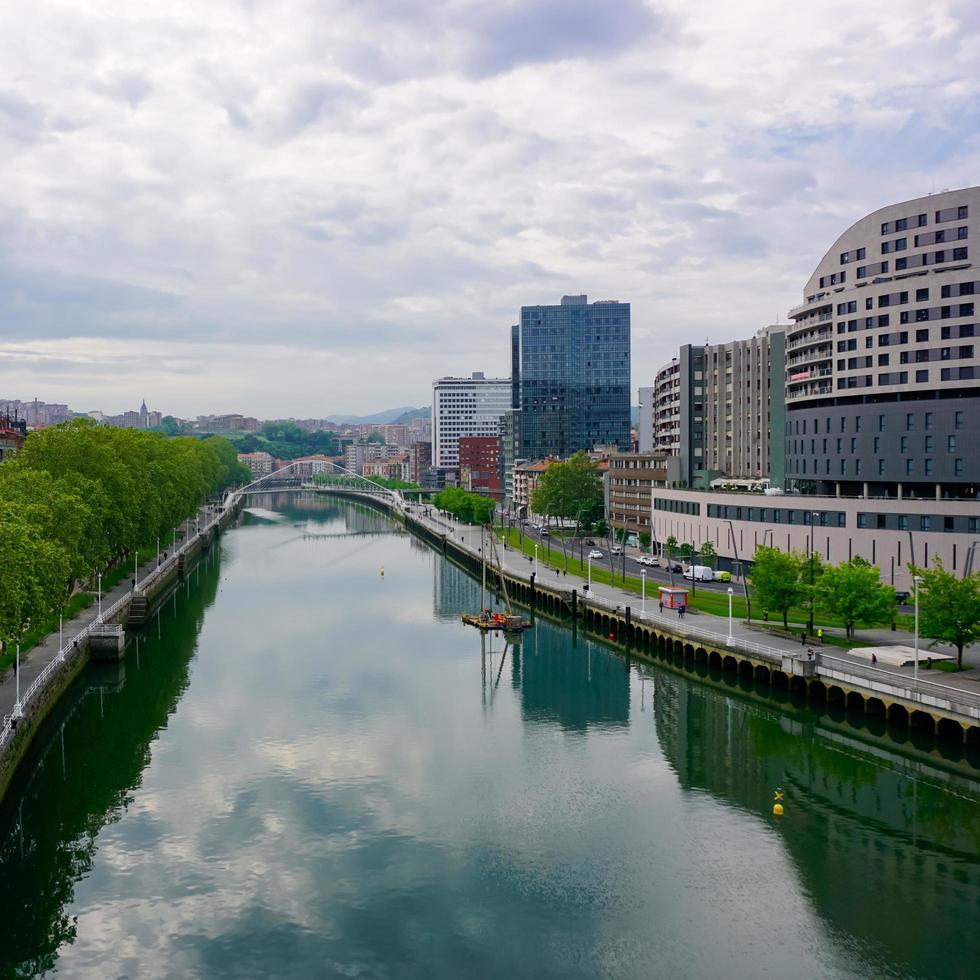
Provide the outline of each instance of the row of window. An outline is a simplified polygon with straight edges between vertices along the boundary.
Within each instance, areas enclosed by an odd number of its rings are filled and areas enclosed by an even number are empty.
[[[658,510],[674,513],[681,513],[693,516],[700,516],[700,505],[698,502],[679,500],[654,498],[654,508]]]
[[[839,511],[813,511],[797,509],[708,504],[707,518],[820,527],[846,528],[846,513]],[[857,527],[863,529],[919,530],[923,531],[940,530],[951,532],[980,533],[980,517],[965,517],[957,515],[932,515],[859,512],[856,516]]]
[[[892,222],[882,222],[881,227],[881,234],[885,235],[906,230],[911,227],[925,227],[928,222],[928,213],[924,213],[913,216],[900,218]],[[935,211],[935,224],[943,223],[953,220],[966,220],[968,216],[968,206],[959,206]]]
[[[851,456],[859,452],[857,437],[851,437],[847,440],[843,437],[836,437],[836,449],[833,450],[832,440],[825,437],[821,439],[823,456],[827,456],[830,451],[835,451],[839,457],[848,447]],[[807,452],[806,440],[791,438],[786,440],[786,452],[791,455],[801,455]],[[946,436],[946,453],[955,453],[958,447],[959,437],[953,433]],[[926,453],[935,452],[935,438],[931,435],[924,435],[921,448]],[[910,435],[901,435],[899,441],[899,451],[903,456],[910,452]],[[881,451],[881,436],[873,436],[872,453],[878,455]],[[809,441],[809,453],[814,456],[817,452],[817,438],[811,437]],[[920,447],[916,446],[911,451],[918,452]]]
[[[913,236],[913,247],[920,247],[954,241],[968,240],[968,226],[961,226],[954,230],[950,229],[948,233],[944,230],[940,230],[930,233]],[[908,250],[908,241],[906,237],[881,242],[881,255]],[[841,276],[842,283],[844,274],[842,271]],[[858,276],[861,277],[859,269]]]
[[[808,432],[808,419],[791,419],[787,424],[787,434],[807,436]],[[953,415],[953,426],[955,430],[963,430],[965,422],[965,414],[963,410],[954,410]],[[904,431],[916,431],[917,412],[906,412]],[[922,426],[925,431],[931,431],[934,426],[934,413],[930,411],[922,412]],[[886,414],[877,414],[875,432],[886,432],[887,420]],[[863,415],[854,415],[854,431],[859,434],[863,429]],[[813,417],[811,430],[813,435],[819,434],[820,426],[820,417]],[[847,433],[847,416],[841,415],[839,421],[840,434]],[[824,432],[828,435],[831,431],[832,417],[824,417]]]
[[[865,471],[865,458],[859,456],[853,459],[839,458],[839,473],[832,474],[832,461],[830,457],[823,458],[824,472],[820,474],[820,459],[809,460],[805,457],[792,457],[787,460],[787,472],[805,477],[809,475],[814,476],[864,477],[872,474]],[[905,461],[905,476],[913,479],[919,477],[931,478],[935,475],[933,458],[922,459],[922,472],[916,473],[916,460],[908,457]],[[897,474],[889,473],[886,459],[879,459],[870,461],[876,464],[876,475],[886,479],[897,479]],[[964,473],[964,465],[961,457],[953,460],[953,477],[962,477]]]
[[[914,530],[927,531],[940,529],[945,532],[955,532],[980,533],[980,518],[948,515],[923,515],[866,513],[858,512],[856,522],[858,528],[885,529],[904,531]]]
[[[890,314],[880,314],[882,315],[863,318],[863,323],[858,320],[841,321],[837,323],[837,334],[853,333],[861,329],[872,329],[890,326]],[[975,323],[942,326],[941,331],[941,339],[954,339],[958,337],[975,337]],[[916,323],[937,319],[947,319],[953,317],[950,311],[956,307],[946,306],[916,311]],[[916,342],[929,341],[928,328],[916,330]],[[909,311],[902,311],[899,320],[900,324],[907,324],[911,320]],[[928,315],[920,316],[923,312]]]

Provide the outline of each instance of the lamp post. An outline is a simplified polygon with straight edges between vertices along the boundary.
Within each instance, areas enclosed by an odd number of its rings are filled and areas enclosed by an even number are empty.
[[[20,696],[20,677],[19,664],[20,644],[18,643],[16,649],[16,661],[15,665],[16,685],[16,700],[13,708],[12,717],[19,719],[22,715],[22,708]]]
[[[134,592],[138,587],[138,551],[134,551],[134,581],[133,579]]]
[[[534,556],[535,574],[536,579],[538,575],[538,543],[534,543]]]
[[[160,563],[160,539],[158,534],[156,541],[157,567],[159,567]]]
[[[809,632],[812,636],[814,629],[814,597],[813,593],[814,577],[813,563],[815,538],[814,540],[814,521],[819,517],[819,512],[811,511],[810,529],[809,570],[810,600],[809,607]]]
[[[727,590],[729,610],[729,620],[728,643],[730,646],[733,642],[733,598],[734,590],[730,585]]]
[[[914,678],[916,685],[918,680],[919,652],[919,587],[923,580],[921,576],[914,576]]]
[[[645,617],[645,586],[647,571],[644,567],[641,571],[641,615]]]
[[[592,585],[591,572],[592,556],[590,552],[587,561],[587,573],[588,591],[591,592],[591,583]]]
[[[102,601],[101,582],[102,574],[100,571],[98,574],[98,619],[101,623],[102,617]]]

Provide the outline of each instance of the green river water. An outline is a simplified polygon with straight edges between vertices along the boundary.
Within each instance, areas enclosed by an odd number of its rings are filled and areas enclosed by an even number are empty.
[[[460,613],[479,607],[479,584],[379,514],[351,504],[265,499],[225,536],[130,646],[119,668],[90,667],[50,716],[0,811],[0,977],[656,978],[973,978],[980,968],[980,771],[925,746],[902,746],[799,704],[778,704],[747,684],[641,663],[542,617],[513,648],[461,624]],[[784,818],[770,814],[775,786],[786,790]]]

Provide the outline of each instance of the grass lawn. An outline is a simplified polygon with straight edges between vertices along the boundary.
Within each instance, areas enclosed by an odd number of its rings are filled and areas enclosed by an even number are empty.
[[[957,665],[956,661],[938,661],[933,663],[932,669],[948,672],[958,672],[962,669]],[[962,668],[963,671],[971,669],[966,666]],[[922,669],[921,658],[920,660],[920,669]],[[920,650],[920,658],[923,656]]]
[[[688,594],[689,607],[709,615],[728,618],[728,597],[726,593],[702,590],[693,595]],[[613,583],[607,566],[592,565],[592,579],[594,583],[610,584],[640,596],[642,579],[637,575],[627,574],[625,584],[618,572]],[[556,542],[554,546],[539,547],[538,556],[539,562],[562,570],[566,567],[560,544]],[[569,552],[568,564],[569,588],[575,587],[572,577],[587,579],[587,567]],[[739,585],[734,585],[735,592],[732,605],[733,615],[740,620],[745,618],[745,600]],[[803,608],[789,609],[789,631],[793,630],[794,624],[808,624],[810,610]],[[843,628],[843,622],[817,610],[814,616],[814,626]],[[520,530],[509,528],[506,542],[516,550],[521,551]],[[896,623],[900,629],[912,630],[912,616],[896,615]],[[650,580],[647,585],[647,600],[656,602],[658,581]],[[525,536],[523,547],[524,553],[533,556],[535,543]],[[678,586],[689,587],[689,583],[678,574],[676,578]],[[845,641],[839,645],[854,646],[867,645],[860,642]],[[782,629],[781,620],[777,624],[770,615],[770,627]],[[753,622],[759,624],[761,615],[753,615]],[[627,568],[636,563],[627,557]],[[498,538],[503,533],[497,528]]]

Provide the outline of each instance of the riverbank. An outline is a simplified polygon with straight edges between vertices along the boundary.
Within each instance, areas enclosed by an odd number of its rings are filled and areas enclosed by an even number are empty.
[[[21,656],[19,676],[14,669],[9,669],[0,681],[0,797],[1,800],[38,727],[64,692],[89,661],[92,635],[98,632],[100,642],[109,639],[124,645],[123,627],[133,618],[141,625],[147,613],[169,590],[203,548],[208,547],[221,529],[236,519],[241,510],[242,498],[235,498],[228,508],[213,511],[206,507],[200,508],[193,533],[189,530],[194,520],[187,522],[188,532],[178,549],[170,551],[165,562],[155,556],[134,570],[132,577],[119,576],[116,584],[102,593],[101,601],[90,604],[71,619],[63,622],[61,632],[52,632]],[[118,626],[118,637],[112,630]]]

